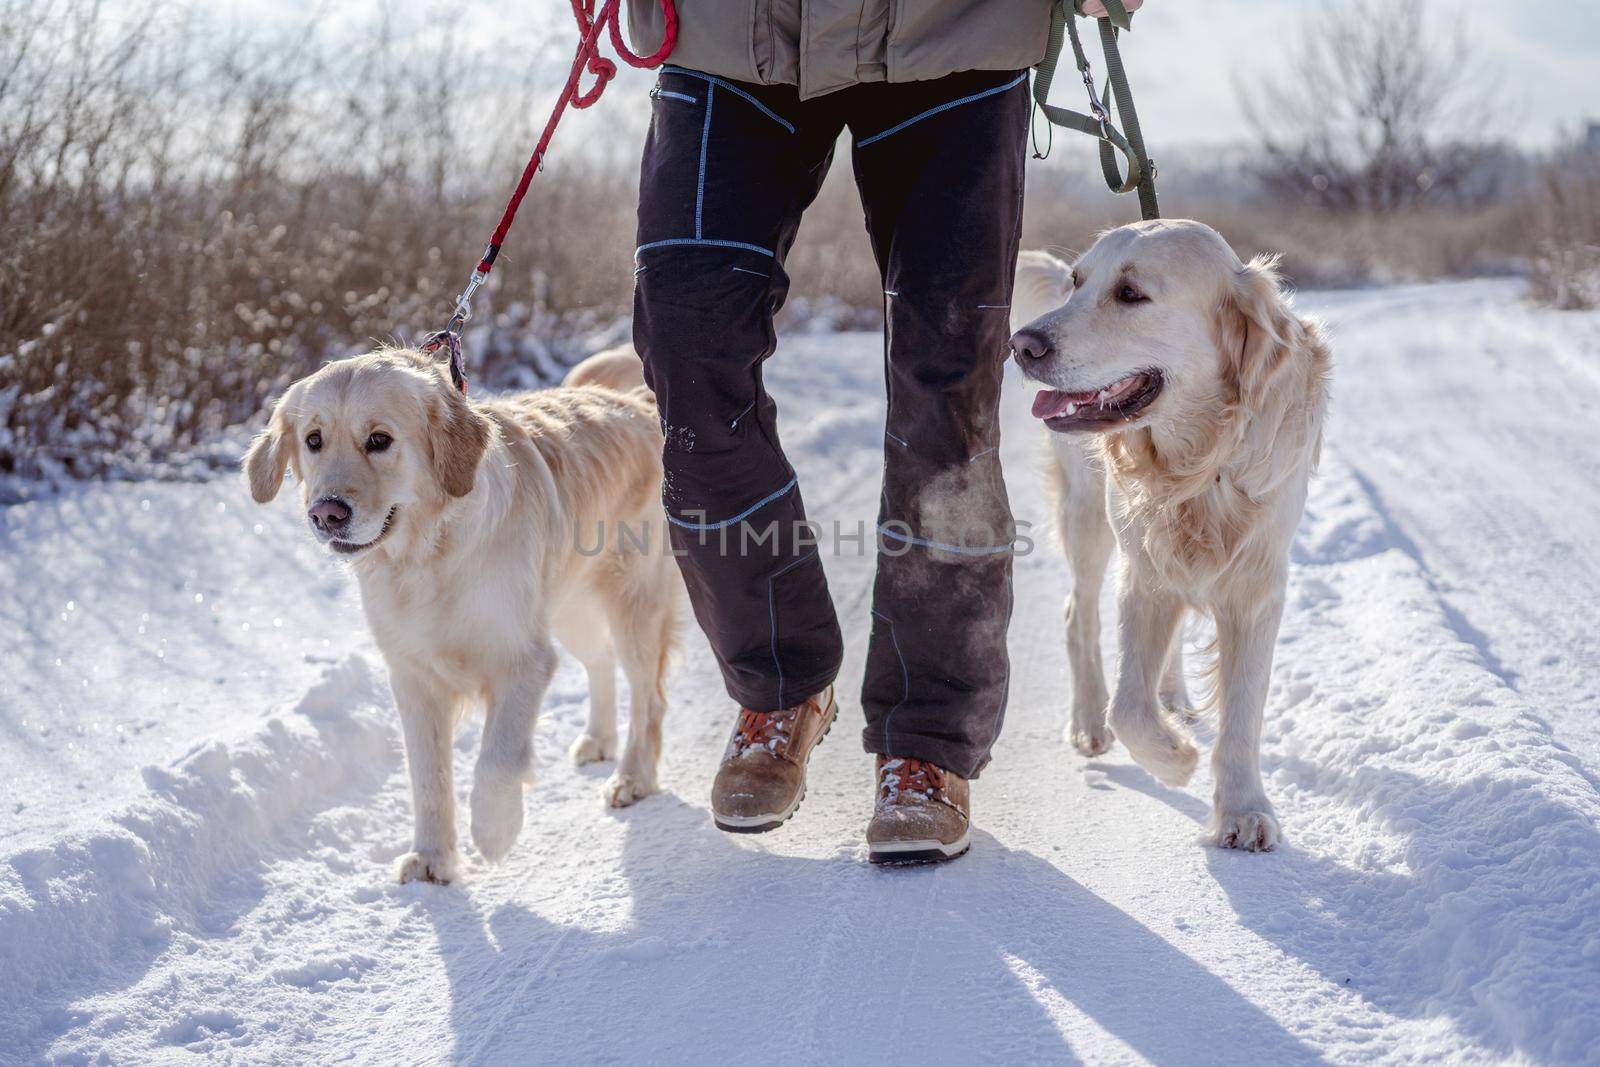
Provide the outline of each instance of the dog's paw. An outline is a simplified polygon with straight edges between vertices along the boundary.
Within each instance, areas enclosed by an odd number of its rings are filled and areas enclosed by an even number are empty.
[[[620,768],[602,785],[601,794],[608,806],[615,808],[627,807],[644,798],[659,791],[659,787],[653,776],[648,776],[624,772]]]
[[[574,765],[582,766],[591,763],[609,760],[615,755],[616,737],[606,738],[587,733],[578,736],[569,751]]]
[[[1201,713],[1186,691],[1181,691],[1162,693],[1160,699],[1165,712],[1177,720],[1187,724],[1193,724],[1201,718]]]
[[[471,799],[471,829],[473,841],[479,852],[491,862],[497,862],[508,853],[520,833],[524,816],[524,784],[520,776],[489,771],[480,768],[475,778]]]
[[[1085,757],[1093,758],[1103,755],[1111,749],[1116,739],[1111,729],[1103,723],[1086,727],[1075,723],[1067,728],[1067,738],[1076,750]]]
[[[429,849],[413,851],[402,856],[397,865],[396,874],[399,883],[404,884],[416,881],[447,885],[458,877],[457,857],[454,851]]]
[[[1116,734],[1137,762],[1164,784],[1173,787],[1185,786],[1192,776],[1198,760],[1198,750],[1184,731],[1163,714],[1118,714],[1113,710],[1111,724]]]
[[[1215,824],[1213,839],[1217,847],[1240,849],[1253,852],[1271,851],[1280,843],[1282,835],[1278,821],[1270,810],[1248,810],[1235,813],[1216,812],[1214,816]]]

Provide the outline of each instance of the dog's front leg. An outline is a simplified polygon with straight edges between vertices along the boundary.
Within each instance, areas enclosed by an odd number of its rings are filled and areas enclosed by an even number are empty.
[[[1281,574],[1271,595],[1255,603],[1219,605],[1215,613],[1219,662],[1220,725],[1213,755],[1213,772],[1215,785],[1212,834],[1218,846],[1258,851],[1271,850],[1281,838],[1281,830],[1264,791],[1259,768],[1260,739],[1275,642],[1283,608],[1283,578]]]
[[[1112,699],[1109,720],[1116,737],[1122,741],[1134,759],[1165,784],[1179,787],[1189,781],[1197,760],[1197,751],[1190,738],[1163,707],[1158,695],[1170,648],[1186,607],[1181,599],[1170,592],[1150,587],[1125,562],[1119,581],[1118,616],[1119,657],[1117,685]]]
[[[458,858],[453,787],[451,741],[455,710],[451,700],[423,678],[391,670],[391,684],[402,724],[408,769],[412,787],[414,831],[412,851],[401,858],[396,875],[402,883],[418,880],[446,884],[456,878]]]
[[[1104,476],[1072,446],[1056,445],[1065,487],[1058,517],[1074,584],[1066,602],[1067,649],[1073,694],[1067,738],[1082,755],[1094,757],[1109,751],[1114,739],[1107,722],[1108,697],[1101,653],[1100,598],[1107,566],[1115,546],[1115,534],[1107,515]]]
[[[533,733],[543,696],[557,664],[556,652],[547,641],[534,641],[519,663],[500,683],[497,690],[489,693],[487,720],[474,775],[471,799],[471,829],[474,843],[485,858],[498,862],[510,849],[520,832],[524,815],[523,791],[533,780]]]

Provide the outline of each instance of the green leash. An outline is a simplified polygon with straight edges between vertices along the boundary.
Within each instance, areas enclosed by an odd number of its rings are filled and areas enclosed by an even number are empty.
[[[1142,133],[1117,43],[1118,30],[1131,29],[1131,17],[1121,0],[1102,0],[1109,17],[1097,19],[1108,76],[1105,91],[1097,96],[1093,73],[1076,28],[1075,18],[1081,14],[1082,0],[1066,0],[1057,0],[1052,12],[1051,27],[1046,54],[1035,71],[1034,101],[1051,124],[1081,132],[1097,138],[1103,174],[1110,190],[1119,194],[1137,190],[1143,219],[1149,220],[1161,217],[1154,182],[1157,169],[1145,150]],[[1090,114],[1084,114],[1047,103],[1065,40],[1070,40],[1078,70],[1088,91]],[[1113,101],[1125,131],[1119,130],[1109,119]],[[1124,177],[1117,157],[1120,152],[1128,170]],[[1035,142],[1035,158],[1046,158],[1050,147],[1040,153]]]

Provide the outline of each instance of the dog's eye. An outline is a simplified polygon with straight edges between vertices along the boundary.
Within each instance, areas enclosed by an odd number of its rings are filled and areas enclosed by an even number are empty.
[[[1125,283],[1119,289],[1116,295],[1119,302],[1126,304],[1133,304],[1147,302],[1149,298],[1132,285]]]
[[[1071,279],[1072,287],[1074,290],[1082,287],[1083,281],[1081,274],[1074,268],[1071,275]]]
[[[385,451],[393,443],[390,435],[380,431],[370,434],[366,441],[365,448],[368,453],[379,453]]]
[[[314,453],[320,451],[322,444],[322,436],[319,431],[312,431],[306,436],[305,443],[309,451]]]

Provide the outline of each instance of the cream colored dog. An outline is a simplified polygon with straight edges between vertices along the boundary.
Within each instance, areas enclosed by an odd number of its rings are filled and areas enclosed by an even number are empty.
[[[1215,692],[1221,716],[1213,758],[1215,786],[1212,833],[1219,846],[1271,850],[1281,833],[1259,773],[1259,742],[1273,651],[1284,602],[1288,550],[1320,450],[1331,354],[1316,324],[1293,315],[1269,258],[1243,264],[1216,231],[1190,220],[1143,222],[1107,232],[1072,266],[1043,253],[1025,251],[1019,261],[1012,347],[1025,374],[1044,385],[1032,409],[1051,431],[1060,526],[1075,581],[1067,606],[1068,649],[1073,685],[1070,741],[1087,756],[1102,754],[1119,737],[1138,762],[1171,786],[1189,781],[1197,751],[1181,721],[1189,709],[1179,645],[1186,610],[1207,611],[1216,624]],[[1123,552],[1118,584],[1118,674],[1115,693],[1108,701],[1099,650],[1099,594],[1114,540]]]
[[[596,385],[620,391],[628,391],[645,388],[641,358],[631,343],[625,343],[586,358],[571,368],[561,384],[570,387]]]
[[[523,826],[523,788],[532,781],[534,721],[557,661],[553,637],[584,664],[590,682],[591,720],[571,752],[579,763],[610,758],[616,750],[615,667],[619,658],[631,689],[632,711],[627,747],[604,790],[609,803],[622,807],[656,790],[667,662],[674,646],[680,579],[670,555],[618,537],[618,524],[659,532],[662,439],[654,403],[644,389],[625,393],[597,387],[551,389],[470,403],[431,360],[413,351],[389,350],[334,362],[290,387],[243,461],[253,498],[264,503],[276,497],[287,469],[294,469],[313,532],[330,550],[350,558],[366,617],[387,663],[404,733],[414,801],[414,848],[399,865],[399,879],[449,882],[458,869],[450,739],[459,714],[481,701],[487,714],[471,795],[471,828],[475,846],[491,861],[505,856]]]

